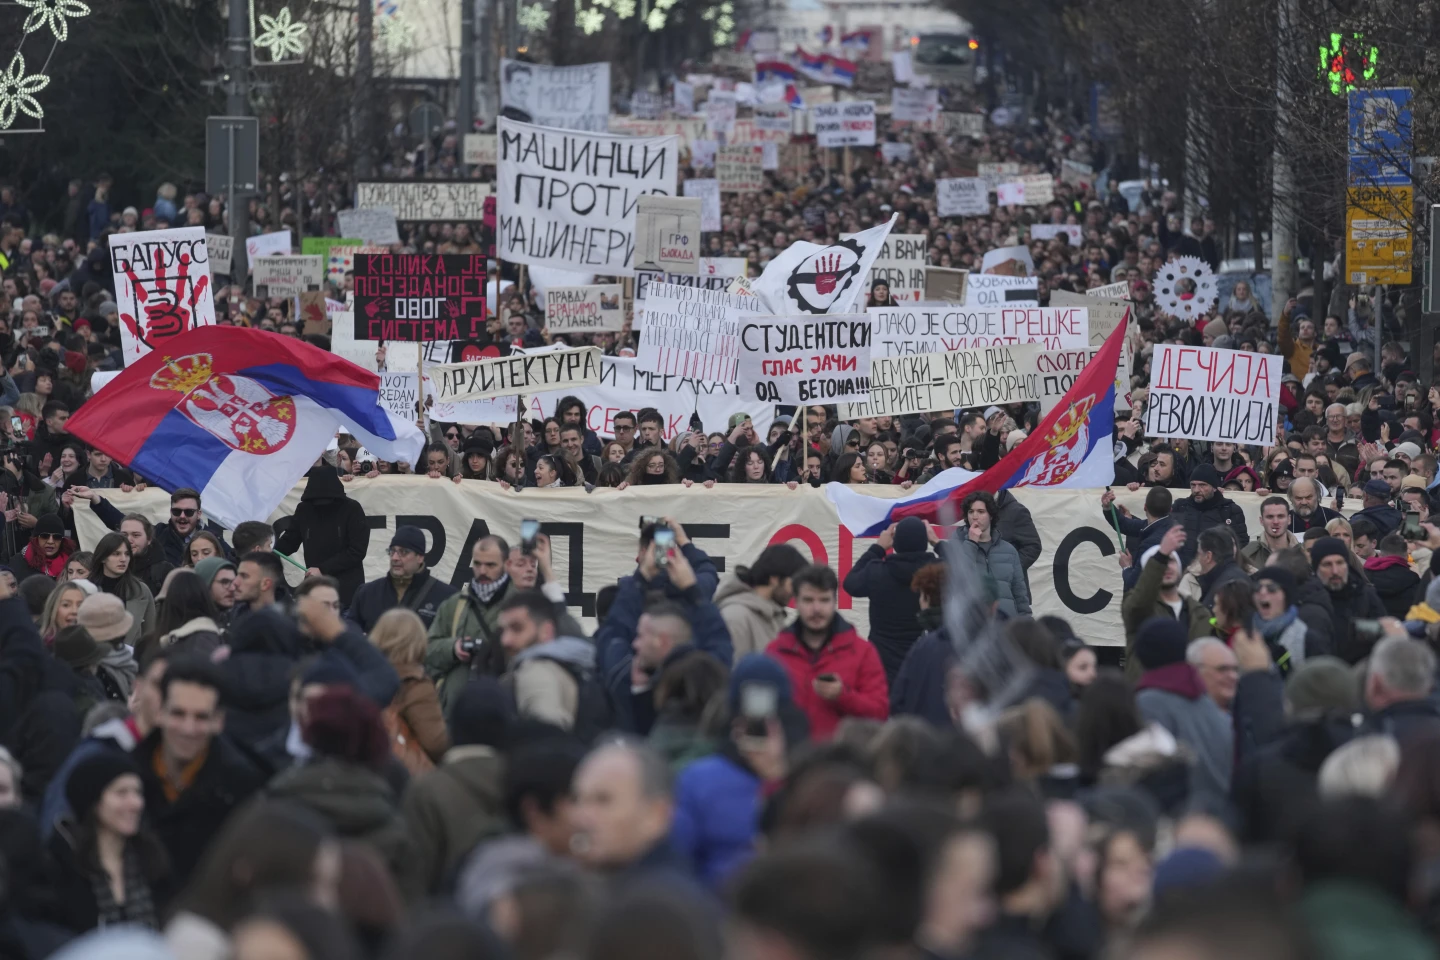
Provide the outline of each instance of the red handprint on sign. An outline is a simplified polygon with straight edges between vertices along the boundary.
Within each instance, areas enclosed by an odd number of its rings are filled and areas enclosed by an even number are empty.
[[[142,282],[133,269],[125,270],[135,297],[136,313],[143,313],[143,322],[130,312],[121,312],[121,319],[132,336],[147,347],[154,348],[158,342],[175,337],[191,329],[198,305],[211,280],[207,273],[193,278],[190,274],[191,259],[188,254],[180,254],[172,288],[162,253],[157,250],[154,278]]]

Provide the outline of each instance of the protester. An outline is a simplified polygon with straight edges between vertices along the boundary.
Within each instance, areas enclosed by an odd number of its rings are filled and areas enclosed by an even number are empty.
[[[363,508],[346,494],[345,488],[334,470],[322,465],[309,470],[307,483],[290,525],[274,544],[277,551],[292,555],[302,548],[309,573],[334,577],[340,585],[341,602],[348,608],[364,580],[363,562],[370,544],[370,528]]]
[[[919,610],[918,599],[910,589],[910,582],[919,569],[935,559],[928,547],[938,539],[922,520],[913,517],[902,520],[883,531],[874,545],[858,558],[844,580],[844,589],[852,596],[871,598],[870,642],[877,648],[889,682],[893,682],[908,651],[922,631],[916,616]]]
[[[784,626],[788,617],[787,607],[793,596],[792,576],[806,564],[800,552],[788,544],[774,544],[765,548],[750,567],[741,566],[721,580],[714,596],[714,601],[729,633],[735,660],[763,651]]]
[[[454,588],[437,580],[426,567],[426,549],[424,533],[417,527],[403,526],[396,529],[389,546],[389,573],[384,577],[367,583],[357,590],[346,610],[346,618],[367,634],[386,610],[401,607],[415,611],[428,628],[435,619],[438,607],[456,592]]]

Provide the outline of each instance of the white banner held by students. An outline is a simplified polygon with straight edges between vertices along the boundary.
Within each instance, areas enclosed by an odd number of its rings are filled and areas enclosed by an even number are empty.
[[[991,212],[987,188],[983,178],[962,178],[941,179],[936,182],[937,213],[942,217],[957,216],[986,216]]]
[[[1162,343],[1156,345],[1151,365],[1151,381],[1145,411],[1145,432],[1148,437],[1181,438],[1267,446],[1275,444],[1282,360],[1279,355]]]
[[[876,142],[875,104],[871,101],[843,101],[838,103],[813,105],[811,109],[818,147],[874,146]]]
[[[496,256],[505,261],[614,275],[634,274],[635,208],[639,196],[656,193],[675,196],[679,142],[673,137],[645,139],[542,128],[501,118],[499,125],[498,194]]]
[[[436,400],[447,402],[481,399],[563,389],[597,383],[600,379],[600,349],[595,346],[575,349],[556,350],[455,364],[438,364],[426,369],[434,380]]]
[[[252,279],[256,298],[262,299],[295,297],[303,292],[320,290],[325,275],[325,259],[317,255],[305,256],[260,256],[251,262]]]
[[[1032,276],[1012,276],[977,273],[972,271],[967,278],[965,307],[985,307],[1005,305],[1038,305],[1038,280]]]
[[[739,351],[738,324],[742,317],[754,312],[759,305],[755,299],[696,287],[653,282],[647,292],[645,322],[640,334],[637,359],[642,367],[666,375],[682,376],[704,382],[735,383]]]
[[[708,179],[691,178],[684,181],[683,192],[685,197],[697,198],[701,199],[701,229],[705,232],[716,232],[722,229],[720,188],[718,180],[712,178]]]
[[[1039,401],[1042,387],[1037,360],[1039,349],[1035,344],[1009,344],[974,349],[873,359],[871,366],[870,396],[861,413],[852,408],[840,412],[841,417],[903,415],[1016,402]]]
[[[610,98],[610,63],[596,63],[559,67],[501,59],[501,107],[502,117],[546,127],[605,133],[607,129]]]
[[[119,311],[123,361],[127,365],[196,327],[216,324],[208,250],[203,226],[111,234],[108,240],[110,265],[116,289],[115,303]]]
[[[692,198],[647,195],[638,198],[635,214],[636,232],[635,268],[690,274],[697,273],[701,251],[701,221],[703,200]]]
[[[1036,343],[1046,350],[1084,349],[1090,342],[1087,310],[1075,308],[1003,307],[978,309],[935,304],[916,304],[912,306],[871,308],[868,313],[872,321],[872,356],[877,358],[972,349],[994,345]]]
[[[749,316],[740,322],[739,382],[743,390],[752,391],[758,400],[780,404],[863,402],[870,393],[869,355],[870,321],[864,314],[835,314],[823,316]]]
[[[623,288],[621,284],[551,287],[545,289],[545,326],[552,334],[589,333],[622,330],[624,325]]]

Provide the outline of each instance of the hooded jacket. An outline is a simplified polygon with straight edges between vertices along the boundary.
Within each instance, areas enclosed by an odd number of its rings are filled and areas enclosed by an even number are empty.
[[[1194,753],[1196,761],[1192,785],[1192,797],[1203,802],[1208,811],[1220,811],[1229,797],[1233,764],[1234,742],[1230,720],[1208,696],[1194,668],[1183,661],[1144,672],[1137,686],[1136,706],[1145,721],[1161,724]]]
[[[1368,520],[1375,525],[1377,531],[1376,539],[1397,531],[1405,519],[1400,511],[1387,502],[1373,506],[1366,507],[1351,516],[1351,522],[1357,519],[1363,518]]]
[[[593,684],[596,665],[595,648],[589,640],[561,636],[550,642],[533,645],[515,656],[508,676],[515,695],[517,711],[520,716],[543,721],[570,730],[574,728],[580,703],[580,682],[577,673]]]
[[[277,539],[275,550],[290,555],[303,546],[306,566],[318,568],[322,574],[333,577],[338,581],[341,605],[348,606],[364,581],[363,565],[370,541],[370,528],[362,505],[348,497],[343,485],[334,469],[322,465],[310,469],[306,487],[288,527]]]
[[[798,620],[778,635],[764,652],[784,666],[790,681],[793,700],[809,720],[812,739],[818,742],[830,740],[843,717],[851,716],[884,721],[889,715],[888,686],[878,652],[848,623],[836,613],[831,623],[828,636],[819,648],[812,651],[799,637],[803,627]],[[814,691],[814,681],[823,674],[835,674],[844,688],[835,700],[825,700]]]
[[[938,559],[929,551],[924,522],[917,518],[905,518],[895,532],[894,552],[887,555],[883,547],[874,544],[861,555],[843,581],[843,588],[852,596],[869,598],[869,638],[879,654],[888,682],[893,682],[909,650],[922,631],[918,620],[919,596],[910,589],[910,583],[917,571]]]
[[[1403,620],[1412,606],[1423,597],[1420,587],[1420,577],[1411,569],[1406,556],[1385,556],[1375,555],[1363,562],[1366,575],[1389,614]]]
[[[749,586],[743,583],[733,574],[726,574],[715,593],[714,601],[730,635],[734,662],[749,654],[762,652],[784,627],[788,617],[787,609],[758,594]]]
[[[410,832],[415,868],[428,894],[440,894],[471,851],[485,839],[507,833],[509,825],[504,803],[503,774],[505,761],[494,749],[479,745],[463,745],[448,750],[437,768],[411,781],[403,797],[402,811]]]

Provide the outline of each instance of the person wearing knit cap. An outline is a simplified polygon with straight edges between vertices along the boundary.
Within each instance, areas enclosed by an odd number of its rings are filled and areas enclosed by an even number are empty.
[[[1326,590],[1333,610],[1335,654],[1348,663],[1355,664],[1367,656],[1376,639],[1374,635],[1356,628],[1355,620],[1377,620],[1389,615],[1374,588],[1349,564],[1350,552],[1342,541],[1334,537],[1322,537],[1309,546],[1312,568]]]
[[[1215,317],[1202,327],[1202,345],[1209,347],[1214,346],[1217,338],[1229,335],[1229,330],[1224,320]]]
[[[1172,506],[1172,516],[1187,534],[1186,546],[1181,552],[1181,565],[1188,567],[1199,545],[1199,537],[1202,532],[1213,527],[1225,526],[1235,533],[1239,547],[1243,548],[1249,541],[1244,514],[1239,505],[1226,498],[1220,489],[1222,481],[1214,466],[1203,462],[1195,468],[1190,476],[1191,497],[1176,499]]]
[[[126,924],[157,929],[161,896],[168,892],[163,882],[168,873],[162,848],[141,822],[146,804],[140,767],[129,755],[117,749],[104,748],[81,761],[70,772],[64,789],[70,815],[59,823],[48,845],[56,866],[57,919],[77,932]]]
[[[1297,667],[1281,687],[1273,669],[1244,674],[1237,699],[1236,728],[1267,727],[1274,730],[1261,744],[1242,750],[1232,789],[1234,808],[1239,818],[1239,839],[1248,844],[1282,841],[1297,819],[1318,802],[1317,773],[1326,758],[1355,735],[1354,717],[1361,708],[1360,683],[1352,669],[1334,657],[1316,655]]]
[[[35,574],[42,574],[58,581],[61,577],[71,554],[77,549],[75,543],[66,537],[64,523],[57,513],[46,513],[39,517],[27,544],[11,556],[5,564],[13,570],[18,582],[23,582],[26,578]]]
[[[1143,670],[1136,688],[1136,708],[1148,723],[1159,723],[1195,755],[1191,779],[1192,800],[1203,803],[1206,809],[1223,810],[1229,794],[1234,750],[1234,739],[1229,718],[1209,697],[1197,672],[1185,659],[1190,638],[1184,624],[1171,617],[1160,616],[1147,620],[1139,627],[1133,647],[1133,654]]]
[[[906,654],[922,631],[918,620],[919,602],[917,595],[910,589],[910,582],[921,567],[937,560],[929,548],[936,538],[925,521],[917,517],[906,517],[886,529],[855,563],[843,582],[844,589],[853,596],[870,598],[869,639],[876,648],[886,672],[887,683],[893,683]]]
[[[1297,593],[1297,582],[1295,576],[1281,566],[1267,566],[1258,571],[1254,578],[1256,584],[1254,596],[1257,613],[1257,627],[1270,649],[1272,658],[1282,673],[1288,674],[1304,662],[1312,651],[1307,650],[1310,629],[1299,616],[1299,609],[1294,599]]]

